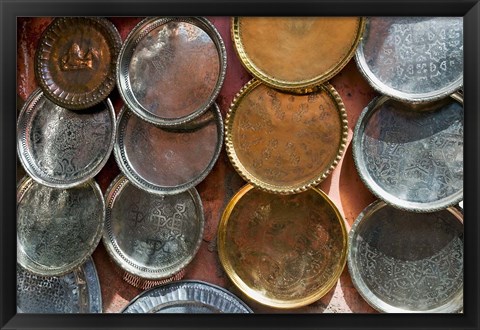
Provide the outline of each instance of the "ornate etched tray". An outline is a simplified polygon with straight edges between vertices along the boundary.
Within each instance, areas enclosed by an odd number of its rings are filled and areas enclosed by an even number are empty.
[[[412,104],[397,101],[386,96],[375,98],[364,110],[358,119],[353,138],[353,154],[356,167],[363,182],[377,197],[396,207],[415,212],[430,212],[454,205],[463,200],[463,139],[464,121],[463,98],[458,94],[454,94],[450,97],[430,103]]]
[[[44,185],[56,188],[69,188],[86,182],[98,174],[107,161],[113,148],[116,128],[114,109],[109,99],[83,111],[72,111],[57,105],[48,99],[41,90],[37,89],[29,96],[20,113],[17,124],[17,149],[19,158],[27,173],[36,181]]]
[[[463,17],[368,17],[365,31],[356,52],[356,60],[358,68],[373,88],[381,93],[397,99],[412,102],[426,102],[446,97],[463,86]]]
[[[121,96],[129,108],[136,114],[145,120],[163,127],[175,125],[189,121],[203,114],[213,103],[219,92],[224,80],[226,71],[226,49],[220,35],[214,26],[205,18],[172,17],[168,18],[151,17],[143,20],[130,32],[120,52],[117,71],[117,84]]]
[[[154,288],[141,294],[135,298],[123,309],[122,313],[252,313],[252,311],[247,305],[234,295],[228,291],[222,288],[212,284],[200,281],[180,281]]]
[[[102,313],[102,300],[99,280],[93,260],[89,257],[85,263],[70,273],[60,277],[54,276],[50,277],[38,276],[27,271],[17,264],[17,313]]]
[[[271,194],[255,188],[251,185],[246,185],[231,199],[224,212],[218,228],[218,251],[220,260],[227,274],[234,284],[246,295],[262,304],[279,308],[293,308],[307,305],[321,298],[335,285],[345,266],[347,250],[347,233],[343,218],[336,207],[326,194],[315,188],[293,195],[285,195]]]
[[[371,306],[382,312],[405,313],[411,312],[440,313],[459,312],[463,307],[463,280],[464,260],[463,213],[454,207],[431,213],[417,213],[403,211],[388,205],[381,201],[377,201],[368,206],[357,218],[349,233],[348,267],[354,284],[358,291]]]

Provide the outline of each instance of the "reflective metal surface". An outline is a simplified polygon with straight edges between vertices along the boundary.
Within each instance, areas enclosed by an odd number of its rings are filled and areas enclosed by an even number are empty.
[[[92,259],[88,257],[87,261],[72,272],[60,277],[45,277],[36,275],[24,270],[21,266],[17,265],[17,313],[102,313],[102,303],[100,285],[94,263]]]
[[[368,17],[365,31],[356,53],[356,59],[359,69],[372,86],[381,93],[397,99],[412,102],[419,102],[430,101],[448,96],[463,86],[463,17]]]
[[[64,17],[55,19],[44,32],[37,47],[35,59],[35,71],[36,79],[48,98],[57,104],[65,108],[78,110],[88,108],[102,101],[108,96],[115,86],[115,77],[116,63],[121,45],[121,38],[115,26],[108,19],[91,17]]]
[[[201,115],[211,106],[219,92],[224,80],[226,69],[226,50],[220,35],[214,26],[204,18],[190,18],[186,17],[168,18],[154,18],[144,19],[130,32],[120,52],[117,73],[117,83],[121,95],[127,106],[139,116],[145,120],[163,127],[170,126],[189,121]]]
[[[41,90],[37,89],[26,102],[19,116],[17,126],[17,149],[20,161],[27,172],[33,179],[44,185],[57,188],[69,188],[88,181],[98,174],[107,161],[113,148],[116,127],[114,109],[109,99],[97,105],[82,111],[72,111],[57,105],[45,97]]]
[[[192,121],[172,128],[161,128],[145,121],[134,115],[128,108],[124,107],[119,115],[117,126],[117,134],[114,149],[114,154],[120,169],[131,182],[141,189],[155,194],[176,194],[186,191],[201,182],[211,171],[220,153],[223,140],[223,123],[218,106],[214,103],[207,113]]]
[[[320,190],[313,188],[301,193],[292,195],[275,195],[256,189],[251,185],[246,185],[231,199],[224,212],[218,230],[218,251],[221,262],[227,274],[234,284],[249,297],[265,305],[281,308],[293,308],[307,305],[321,298],[335,285],[344,268],[347,250],[347,233],[343,218],[331,200]]]
[[[357,170],[365,185],[379,198],[396,207],[415,212],[429,212],[442,209],[460,202],[463,198],[463,139],[464,121],[463,100],[457,93],[451,97],[431,103],[412,105],[391,99],[385,96],[374,99],[362,112],[355,128],[353,140],[353,154]]]
[[[240,175],[246,180],[257,187],[273,193],[289,194],[301,192],[323,181],[336,166],[344,151],[348,132],[347,117],[344,105],[339,95],[331,85],[323,84],[318,91],[307,95],[298,95],[290,94],[273,89],[253,79],[242,88],[232,103],[226,118],[226,150],[232,164]]]
[[[197,281],[181,281],[157,287],[141,294],[130,302],[121,313],[252,313],[251,309],[243,302],[231,293],[220,287],[205,282]]]
[[[105,205],[101,191],[97,183],[92,180],[88,182],[70,189],[54,189],[37,183],[30,178],[25,178],[20,184],[17,190],[17,261],[21,266],[38,275],[51,276],[59,276],[70,272],[84,262],[92,253],[100,241],[105,217]]]
[[[373,307],[382,312],[404,313],[411,312],[439,313],[458,312],[463,308],[463,259],[464,243],[463,214],[454,207],[432,213],[416,213],[401,211],[378,200],[366,208],[357,218],[349,234],[348,266],[354,285],[367,302]]]

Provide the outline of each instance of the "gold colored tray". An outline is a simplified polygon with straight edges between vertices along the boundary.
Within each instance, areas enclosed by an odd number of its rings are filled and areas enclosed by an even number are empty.
[[[361,17],[233,17],[231,23],[231,32],[237,54],[245,68],[254,76],[270,86],[279,89],[300,92],[307,92],[336,75],[349,61],[353,56],[363,33],[365,26],[365,19]]]
[[[318,91],[306,95],[290,94],[270,88],[254,78],[242,88],[234,100],[226,117],[226,150],[232,164],[238,173],[247,181],[257,187],[272,193],[287,194],[299,193],[323,181],[335,167],[343,154],[346,144],[348,131],[346,111],[340,96],[330,84],[322,84]]]
[[[293,308],[307,305],[321,298],[335,285],[345,266],[348,243],[346,229],[343,218],[334,204],[323,191],[313,188],[303,193],[292,195],[282,195],[270,194],[255,188],[251,185],[245,185],[231,200],[224,211],[218,230],[218,251],[221,262],[230,279],[246,295],[260,303],[277,308]]]

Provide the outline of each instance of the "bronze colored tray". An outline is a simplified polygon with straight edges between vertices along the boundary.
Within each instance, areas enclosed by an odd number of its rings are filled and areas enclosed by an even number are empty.
[[[297,92],[311,91],[311,89],[327,81],[338,73],[348,62],[352,57],[361,38],[364,28],[364,18],[356,17],[233,17],[231,30],[236,52],[245,68],[254,76],[273,88]]]
[[[294,308],[309,304],[321,298],[334,286],[345,266],[347,249],[347,233],[343,218],[334,204],[323,191],[313,188],[303,193],[292,195],[282,195],[272,194],[256,189],[251,185],[246,185],[231,199],[224,212],[218,228],[218,251],[221,262],[226,272],[235,285],[249,297],[265,305],[280,308]]]
[[[226,150],[232,165],[243,178],[258,188],[274,193],[289,194],[301,192],[323,181],[338,163],[345,149],[348,131],[346,110],[340,96],[330,84],[321,85],[318,91],[307,95],[291,94],[272,89],[254,78],[242,88],[234,100],[226,117]]]

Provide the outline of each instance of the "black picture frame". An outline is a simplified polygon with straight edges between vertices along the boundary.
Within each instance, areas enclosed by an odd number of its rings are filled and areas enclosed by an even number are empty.
[[[1,31],[0,56],[0,174],[0,210],[1,214],[0,227],[0,329],[210,329],[238,329],[242,328],[263,329],[303,329],[310,328],[333,329],[398,329],[402,328],[423,329],[478,329],[480,322],[478,271],[480,246],[478,221],[479,187],[478,169],[480,156],[479,143],[479,105],[480,93],[479,76],[480,5],[477,0],[398,0],[392,1],[380,0],[299,0],[256,1],[248,0],[207,1],[201,0],[143,0],[139,1],[115,0],[82,1],[74,0],[0,0],[0,27]],[[15,179],[16,163],[16,119],[14,110],[16,99],[16,17],[21,16],[179,16],[246,16],[250,15],[287,16],[464,16],[464,52],[465,162],[464,193],[465,235],[464,313],[455,315],[435,314],[396,315],[388,314],[275,314],[229,315],[137,315],[112,314],[92,315],[36,315],[16,314],[16,271],[16,183]]]

